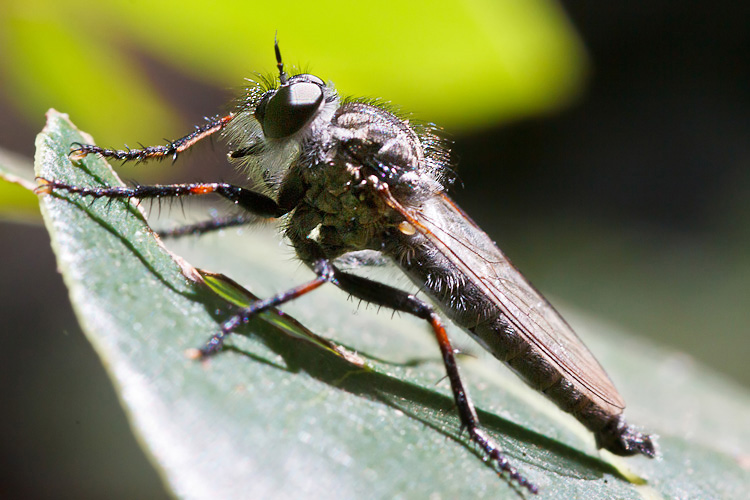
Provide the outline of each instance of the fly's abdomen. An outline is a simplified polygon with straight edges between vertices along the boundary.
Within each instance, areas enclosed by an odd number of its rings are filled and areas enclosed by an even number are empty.
[[[574,376],[564,372],[560,364],[550,360],[550,348],[545,352],[543,347],[531,340],[529,332],[520,332],[498,305],[497,301],[481,287],[476,279],[471,279],[443,252],[437,252],[428,245],[414,245],[415,241],[406,242],[402,239],[399,248],[408,248],[397,260],[403,271],[423,290],[427,292],[440,309],[458,325],[463,328],[485,349],[508,366],[525,382],[534,389],[542,393],[564,411],[572,415],[595,434],[598,445],[620,454],[626,454],[622,445],[623,430],[630,430],[619,417],[623,408],[597,400]]]
[[[498,359],[502,361],[508,366],[525,382],[534,389],[542,393],[564,411],[571,414],[594,433],[600,432],[610,424],[611,420],[619,415],[622,410],[611,406],[600,405],[577,388],[575,383],[555,365],[549,361],[542,351],[526,340],[511,327],[507,318],[501,313],[496,317],[476,326],[461,324],[474,338]]]

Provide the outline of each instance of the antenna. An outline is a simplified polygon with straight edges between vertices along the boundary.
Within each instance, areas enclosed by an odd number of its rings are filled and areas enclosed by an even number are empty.
[[[275,54],[277,62],[277,66],[279,70],[279,77],[281,85],[285,85],[288,79],[287,74],[285,73],[280,50],[277,36],[277,32],[275,33],[274,42]]]

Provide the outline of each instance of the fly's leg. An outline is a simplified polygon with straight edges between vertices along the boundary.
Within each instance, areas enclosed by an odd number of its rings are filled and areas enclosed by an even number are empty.
[[[381,283],[340,271],[324,257],[315,261],[312,267],[317,276],[314,280],[267,299],[255,302],[235,316],[224,322],[220,332],[211,337],[203,348],[190,353],[193,357],[204,358],[219,351],[228,335],[259,313],[297,298],[328,282],[332,282],[341,289],[356,297],[369,302],[413,315],[428,321],[432,327],[439,345],[450,382],[462,425],[468,432],[472,441],[479,445],[491,460],[495,460],[499,469],[508,474],[509,478],[535,495],[539,489],[519,473],[502,453],[497,445],[479,426],[478,416],[460,376],[453,348],[440,318],[430,305],[403,291]]]
[[[36,193],[50,193],[55,190],[68,192],[96,198],[121,199],[147,199],[174,198],[189,195],[217,194],[260,217],[277,217],[289,211],[280,209],[277,203],[271,198],[241,187],[223,183],[201,183],[147,186],[138,186],[134,188],[112,187],[102,187],[90,188],[74,186],[57,181],[38,178],[39,186]],[[225,128],[234,117],[233,112],[225,116],[216,117],[199,126],[190,134],[161,146],[151,146],[135,149],[115,150],[87,144],[73,143],[70,155],[71,160],[79,161],[89,154],[97,154],[103,157],[118,159],[124,161],[145,161],[151,159],[163,159],[170,156],[175,160],[179,154],[204,139]],[[255,218],[245,215],[216,218],[210,220],[161,232],[162,237],[177,237],[187,235],[198,235],[208,232],[253,222]]]
[[[80,160],[89,154],[97,154],[106,158],[113,158],[124,161],[156,159],[162,159],[170,156],[175,160],[179,154],[191,147],[199,141],[210,136],[226,127],[235,116],[231,113],[225,116],[213,118],[201,126],[197,126],[193,132],[179,139],[172,141],[168,141],[166,145],[144,147],[137,149],[131,149],[119,150],[103,148],[93,145],[73,143],[70,158],[74,161]]]
[[[318,276],[309,282],[273,296],[267,299],[255,301],[246,308],[230,318],[222,324],[220,331],[209,339],[202,349],[188,352],[192,358],[205,358],[221,350],[226,338],[240,327],[248,322],[256,315],[277,306],[295,299],[314,290],[324,284],[334,280],[334,268],[328,260],[322,259],[314,263],[313,270]]]
[[[89,187],[73,186],[59,181],[36,178],[40,185],[35,192],[48,194],[57,191],[62,191],[95,198],[122,199],[151,199],[174,198],[185,196],[197,196],[211,194],[216,194],[225,198],[252,213],[261,217],[278,217],[287,213],[272,198],[245,188],[225,183],[198,183],[148,186],[123,187],[119,186],[111,187]]]
[[[255,218],[242,214],[240,215],[225,217],[216,217],[209,220],[187,225],[181,226],[171,229],[160,231],[158,233],[161,238],[176,238],[189,235],[194,236],[198,236],[206,233],[228,228],[240,226],[254,222]]]
[[[396,288],[358,276],[339,271],[335,269],[334,282],[338,287],[356,297],[369,302],[413,315],[429,322],[439,345],[462,425],[467,431],[472,441],[479,445],[491,460],[495,460],[499,469],[507,473],[510,479],[534,494],[538,493],[538,487],[530,482],[511,465],[508,459],[500,450],[498,445],[479,426],[479,420],[472,402],[460,376],[453,349],[442,322],[432,306],[410,294]]]

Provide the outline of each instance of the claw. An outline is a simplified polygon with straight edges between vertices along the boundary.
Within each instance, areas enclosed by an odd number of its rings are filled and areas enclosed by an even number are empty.
[[[78,148],[73,150],[69,153],[69,158],[70,160],[75,162],[80,161],[86,157],[88,153],[82,149]]]
[[[205,358],[206,357],[202,350],[197,348],[189,348],[184,351],[184,353],[187,358],[191,360],[201,360]]]
[[[53,190],[52,182],[42,177],[36,177],[35,179],[37,182],[38,186],[34,189],[34,193],[40,195],[45,194],[51,194]]]

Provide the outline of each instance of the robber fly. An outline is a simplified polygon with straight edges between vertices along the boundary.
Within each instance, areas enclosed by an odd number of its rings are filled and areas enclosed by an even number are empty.
[[[573,415],[594,434],[598,446],[619,455],[656,455],[654,440],[626,423],[621,415],[626,404],[600,365],[557,311],[535,290],[487,235],[445,193],[448,151],[431,126],[411,124],[373,100],[341,98],[332,85],[311,74],[286,74],[278,43],[274,44],[279,78],[250,86],[233,113],[209,120],[189,135],[164,145],[128,150],[105,149],[94,145],[74,144],[70,156],[75,162],[90,154],[127,161],[175,157],[206,137],[220,133],[230,146],[229,158],[250,175],[254,189],[223,183],[204,183],[127,187],[81,187],[41,178],[39,192],[64,191],[97,198],[143,199],[217,194],[250,214],[236,218],[215,219],[181,232],[197,233],[243,223],[258,217],[284,219],[284,231],[300,259],[317,274],[314,280],[265,300],[256,301],[223,323],[221,328],[197,353],[203,358],[219,352],[226,338],[256,314],[292,300],[329,282],[356,298],[421,318],[429,323],[437,340],[462,424],[473,442],[513,481],[535,494],[538,488],[519,473],[482,428],[459,372],[453,349],[441,319],[433,305],[405,291],[341,270],[343,261],[370,251],[392,261],[451,319],[466,330],[483,347],[565,411]]]

